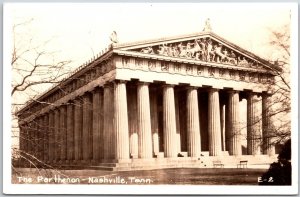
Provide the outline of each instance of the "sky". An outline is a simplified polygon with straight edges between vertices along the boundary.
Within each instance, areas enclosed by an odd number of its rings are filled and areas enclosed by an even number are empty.
[[[30,4],[13,4],[7,5],[11,23],[16,23],[32,18],[34,19],[29,27],[24,28],[24,31],[30,32],[34,37],[36,41],[43,41],[53,38],[48,46],[51,51],[58,51],[57,58],[70,59],[73,61],[74,67],[78,66],[91,58],[93,54],[98,53],[110,44],[109,37],[113,30],[117,32],[119,43],[143,40],[201,32],[203,28],[206,19],[210,18],[212,29],[213,32],[236,44],[265,58],[274,58],[267,45],[270,29],[277,29],[284,24],[288,24],[290,19],[290,12],[289,8],[279,5],[261,4],[210,4],[206,3],[178,4],[167,3],[163,4],[153,4],[149,3],[139,4],[110,4],[106,3],[92,4],[71,3],[59,4]]]

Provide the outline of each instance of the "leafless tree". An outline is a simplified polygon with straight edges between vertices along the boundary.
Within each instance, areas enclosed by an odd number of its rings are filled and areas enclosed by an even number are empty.
[[[52,86],[55,85],[70,73],[70,69],[69,65],[72,61],[68,60],[57,60],[58,51],[51,51],[47,45],[50,45],[54,38],[50,38],[49,40],[43,41],[38,40],[36,36],[32,31],[31,26],[35,19],[24,20],[14,23],[12,27],[12,43],[11,62],[12,76],[13,74],[11,91],[12,101],[12,115],[13,119],[12,130],[12,137],[14,144],[12,148],[12,156],[13,164],[12,168],[15,169],[15,161],[20,161],[29,163],[31,166],[46,165],[48,164],[44,163],[31,152],[25,152],[15,145],[18,144],[19,138],[23,138],[23,140],[30,142],[36,142],[35,145],[39,145],[38,136],[33,137],[26,135],[19,136],[19,129],[17,111],[27,103],[32,101],[39,102],[36,97]],[[51,166],[47,166],[47,168],[51,168]]]

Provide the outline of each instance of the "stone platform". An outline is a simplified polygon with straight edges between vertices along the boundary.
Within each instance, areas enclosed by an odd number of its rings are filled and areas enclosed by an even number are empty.
[[[225,154],[221,156],[209,156],[205,153],[202,153],[203,156],[196,158],[187,157],[167,158],[138,159],[131,159],[124,162],[116,163],[118,162],[107,162],[103,163],[91,162],[90,164],[86,163],[74,163],[67,165],[61,164],[56,167],[67,169],[92,169],[96,170],[117,171],[145,170],[159,169],[174,168],[209,168],[222,167],[220,166],[214,166],[214,162],[218,161],[222,164],[224,168],[236,168],[240,161],[247,161],[247,168],[255,168],[259,169],[262,168],[264,169],[269,168],[270,164],[277,161],[277,155],[271,157],[267,155],[255,155],[257,156],[250,155],[234,156],[230,156]]]

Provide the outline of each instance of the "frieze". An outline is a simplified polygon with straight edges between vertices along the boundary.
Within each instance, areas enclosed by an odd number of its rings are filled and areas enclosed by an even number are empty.
[[[214,77],[215,75],[215,68],[208,68],[208,73],[210,77]]]
[[[245,81],[246,73],[241,71],[239,73],[239,78],[241,81]]]
[[[156,69],[156,62],[151,60],[149,60],[148,63],[148,69],[152,71]]]
[[[263,66],[256,61],[251,59],[228,47],[224,45],[209,37],[205,37],[203,38],[199,38],[194,40],[190,40],[172,43],[165,43],[158,45],[149,46],[142,48],[133,50],[142,53],[159,55],[173,57],[190,59],[208,62],[220,63],[225,64],[234,65],[242,67],[255,68],[263,68]]]
[[[181,73],[181,68],[180,64],[176,63],[174,65],[174,72],[177,73]]]
[[[193,73],[193,66],[191,65],[187,65],[186,68],[186,74],[188,75],[192,75]]]
[[[169,71],[169,67],[168,63],[164,62],[162,62],[161,65],[161,71]]]

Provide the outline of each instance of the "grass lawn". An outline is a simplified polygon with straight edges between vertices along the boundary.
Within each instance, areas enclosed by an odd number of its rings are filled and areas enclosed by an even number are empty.
[[[22,169],[18,169],[18,173],[14,173],[12,177],[12,183],[21,184],[27,183],[38,184],[36,183],[43,184],[45,183],[50,184],[56,183],[57,184],[154,184],[179,184],[184,185],[188,184],[193,185],[257,185],[258,177],[262,176],[266,169],[240,169],[218,168],[193,168],[171,169],[148,170],[115,172],[113,171],[89,170],[63,170],[59,171],[47,170],[41,170],[24,168]]]

